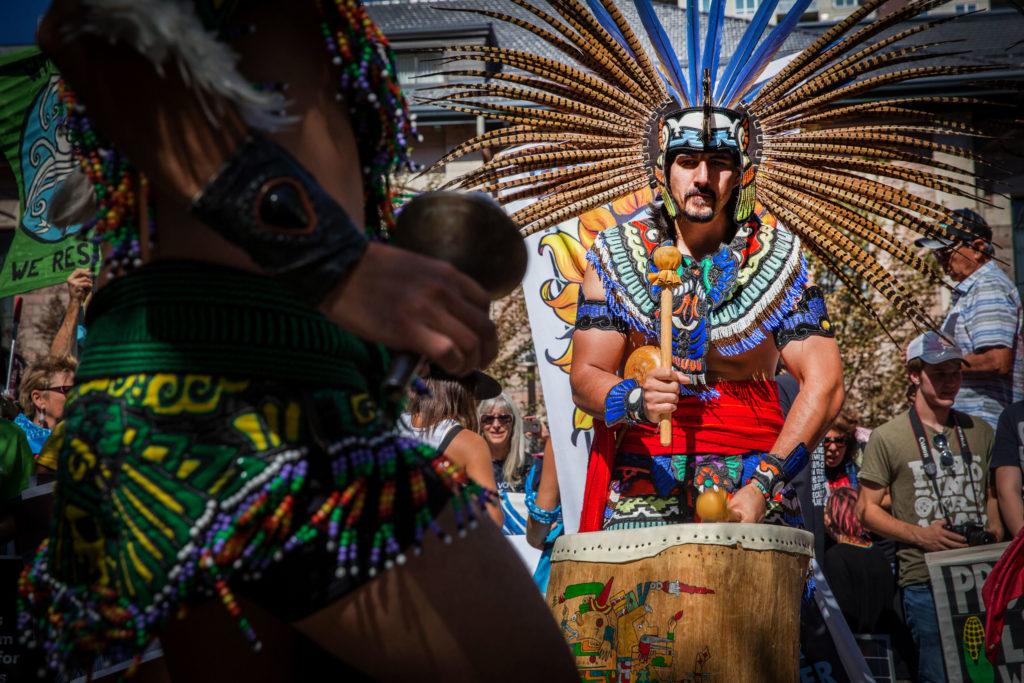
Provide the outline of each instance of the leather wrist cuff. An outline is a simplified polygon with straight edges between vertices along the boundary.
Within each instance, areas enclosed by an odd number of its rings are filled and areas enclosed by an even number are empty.
[[[782,458],[770,453],[765,453],[749,479],[761,492],[767,501],[771,501],[806,465],[808,460],[808,452],[804,443],[799,443],[786,458]]]
[[[193,202],[192,212],[218,233],[247,252],[265,272],[287,284],[313,303],[318,303],[354,266],[362,256],[368,244],[364,231],[355,225],[342,207],[330,197],[309,172],[283,148],[262,136],[254,135],[242,144],[217,175]]]
[[[624,423],[631,425],[647,421],[644,409],[644,392],[636,380],[628,379],[616,384],[609,392],[605,400],[605,424],[611,427]]]

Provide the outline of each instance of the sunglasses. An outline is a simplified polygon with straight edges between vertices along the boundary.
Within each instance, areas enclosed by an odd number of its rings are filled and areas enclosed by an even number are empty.
[[[485,415],[481,417],[481,425],[488,426],[492,424],[496,421],[505,426],[511,425],[513,421],[513,416],[508,414],[503,414],[499,415]]]
[[[825,445],[846,445],[847,441],[846,437],[826,437],[821,441]]]
[[[940,262],[946,262],[950,260],[953,254],[957,252],[958,246],[956,245],[951,245],[934,251],[935,258]]]
[[[49,386],[44,390],[57,392],[66,395],[74,388],[74,385],[68,384],[69,385]]]
[[[942,434],[936,434],[933,438],[933,443],[940,454],[940,463],[943,468],[952,468],[954,464],[953,455],[946,436]]]

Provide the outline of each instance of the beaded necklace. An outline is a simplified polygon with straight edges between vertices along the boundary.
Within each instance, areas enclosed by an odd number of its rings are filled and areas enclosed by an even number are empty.
[[[399,86],[392,55],[386,38],[370,18],[361,0],[318,0],[316,4],[321,17],[320,30],[332,63],[340,68],[336,101],[346,104],[358,144],[366,205],[365,226],[371,236],[386,239],[395,221],[389,178],[399,168],[412,168],[410,143],[419,137]],[[143,252],[139,226],[144,226],[147,246],[153,244],[156,236],[147,180],[127,159],[93,130],[85,110],[68,87],[62,83],[60,89],[66,127],[74,156],[92,184],[97,204],[97,215],[83,226],[95,244],[109,244],[104,261],[112,276],[123,274],[141,265]]]

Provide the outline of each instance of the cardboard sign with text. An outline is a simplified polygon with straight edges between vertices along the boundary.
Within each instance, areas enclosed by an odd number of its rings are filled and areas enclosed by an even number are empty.
[[[1010,604],[1007,611],[1001,646],[995,661],[989,661],[985,654],[985,612],[981,587],[1008,544],[1003,543],[993,545],[925,554],[935,598],[948,680],[955,682],[993,681],[1009,683],[1023,683],[1024,677],[1024,601],[1020,600]]]

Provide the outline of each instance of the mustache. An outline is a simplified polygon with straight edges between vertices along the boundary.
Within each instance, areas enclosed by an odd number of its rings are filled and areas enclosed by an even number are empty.
[[[712,190],[708,189],[700,190],[695,188],[686,192],[683,201],[684,203],[691,197],[701,196],[709,199],[709,203],[713,204],[717,202],[717,194]]]

